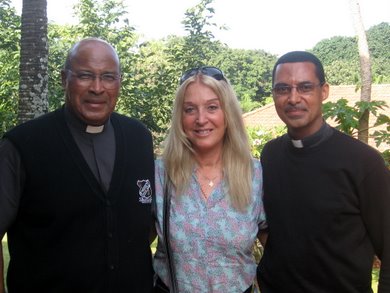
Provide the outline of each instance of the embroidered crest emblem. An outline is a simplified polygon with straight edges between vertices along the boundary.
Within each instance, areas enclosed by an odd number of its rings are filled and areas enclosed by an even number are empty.
[[[139,188],[139,202],[146,204],[147,203],[151,203],[152,201],[152,191],[150,182],[147,178],[146,180],[137,180],[137,185]]]

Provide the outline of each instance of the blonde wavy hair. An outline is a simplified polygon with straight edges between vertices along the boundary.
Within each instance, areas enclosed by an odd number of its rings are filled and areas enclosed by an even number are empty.
[[[253,171],[253,165],[247,133],[243,121],[241,108],[233,88],[228,80],[217,80],[199,72],[195,75],[190,77],[182,83],[177,90],[175,98],[171,124],[167,137],[164,142],[164,149],[162,155],[166,172],[176,190],[177,195],[183,194],[188,187],[196,162],[194,156],[195,152],[183,129],[182,123],[183,107],[185,97],[185,93],[188,86],[198,80],[203,84],[209,87],[216,93],[220,100],[222,109],[224,113],[226,126],[222,154],[222,160],[224,179],[227,185],[225,185],[232,205],[237,211],[244,211],[251,202],[252,181]]]

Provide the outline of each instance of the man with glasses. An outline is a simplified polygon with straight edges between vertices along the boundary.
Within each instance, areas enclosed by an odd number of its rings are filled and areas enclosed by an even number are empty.
[[[264,204],[268,222],[269,234],[264,253],[257,272],[258,280],[262,293],[288,292],[293,293],[317,292],[330,293],[340,292],[361,293],[371,292],[371,275],[374,255],[378,256],[382,263],[382,268],[379,279],[378,293],[390,292],[390,173],[379,153],[367,145],[329,126],[324,120],[322,114],[322,103],[329,95],[329,86],[326,82],[322,64],[316,56],[308,52],[294,51],[281,56],[274,66],[272,79],[273,85],[273,97],[277,113],[287,126],[288,133],[265,144],[261,157],[264,174]]]
[[[18,126],[6,133],[0,145],[0,238],[7,232],[10,255],[10,262],[7,274],[8,293],[19,292],[99,292],[103,293],[134,292],[152,292],[153,276],[149,239],[151,224],[151,204],[154,187],[154,160],[151,134],[144,125],[136,120],[113,112],[120,92],[121,81],[120,62],[117,54],[111,45],[101,39],[89,38],[76,43],[69,52],[62,73],[62,82],[65,92],[65,105],[58,110]],[[0,283],[0,293],[5,289],[1,270]]]

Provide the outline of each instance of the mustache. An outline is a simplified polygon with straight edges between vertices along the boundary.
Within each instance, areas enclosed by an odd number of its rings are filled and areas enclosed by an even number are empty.
[[[286,105],[284,109],[286,112],[293,111],[305,111],[306,109],[307,108],[302,105],[296,104],[298,105],[288,105],[290,104]]]

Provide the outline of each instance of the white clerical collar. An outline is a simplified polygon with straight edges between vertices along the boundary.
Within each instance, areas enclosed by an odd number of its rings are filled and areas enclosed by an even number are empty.
[[[104,125],[97,126],[87,125],[87,128],[86,126],[85,132],[93,134],[101,133],[104,129]]]
[[[332,135],[333,131],[331,127],[325,122],[324,123],[319,130],[315,133],[311,135],[300,140],[295,140],[291,138],[292,145],[296,148],[308,148],[314,147],[321,143],[321,142],[325,140]]]
[[[294,139],[291,140],[294,147],[299,148],[303,148],[303,144],[302,140],[292,140]]]

